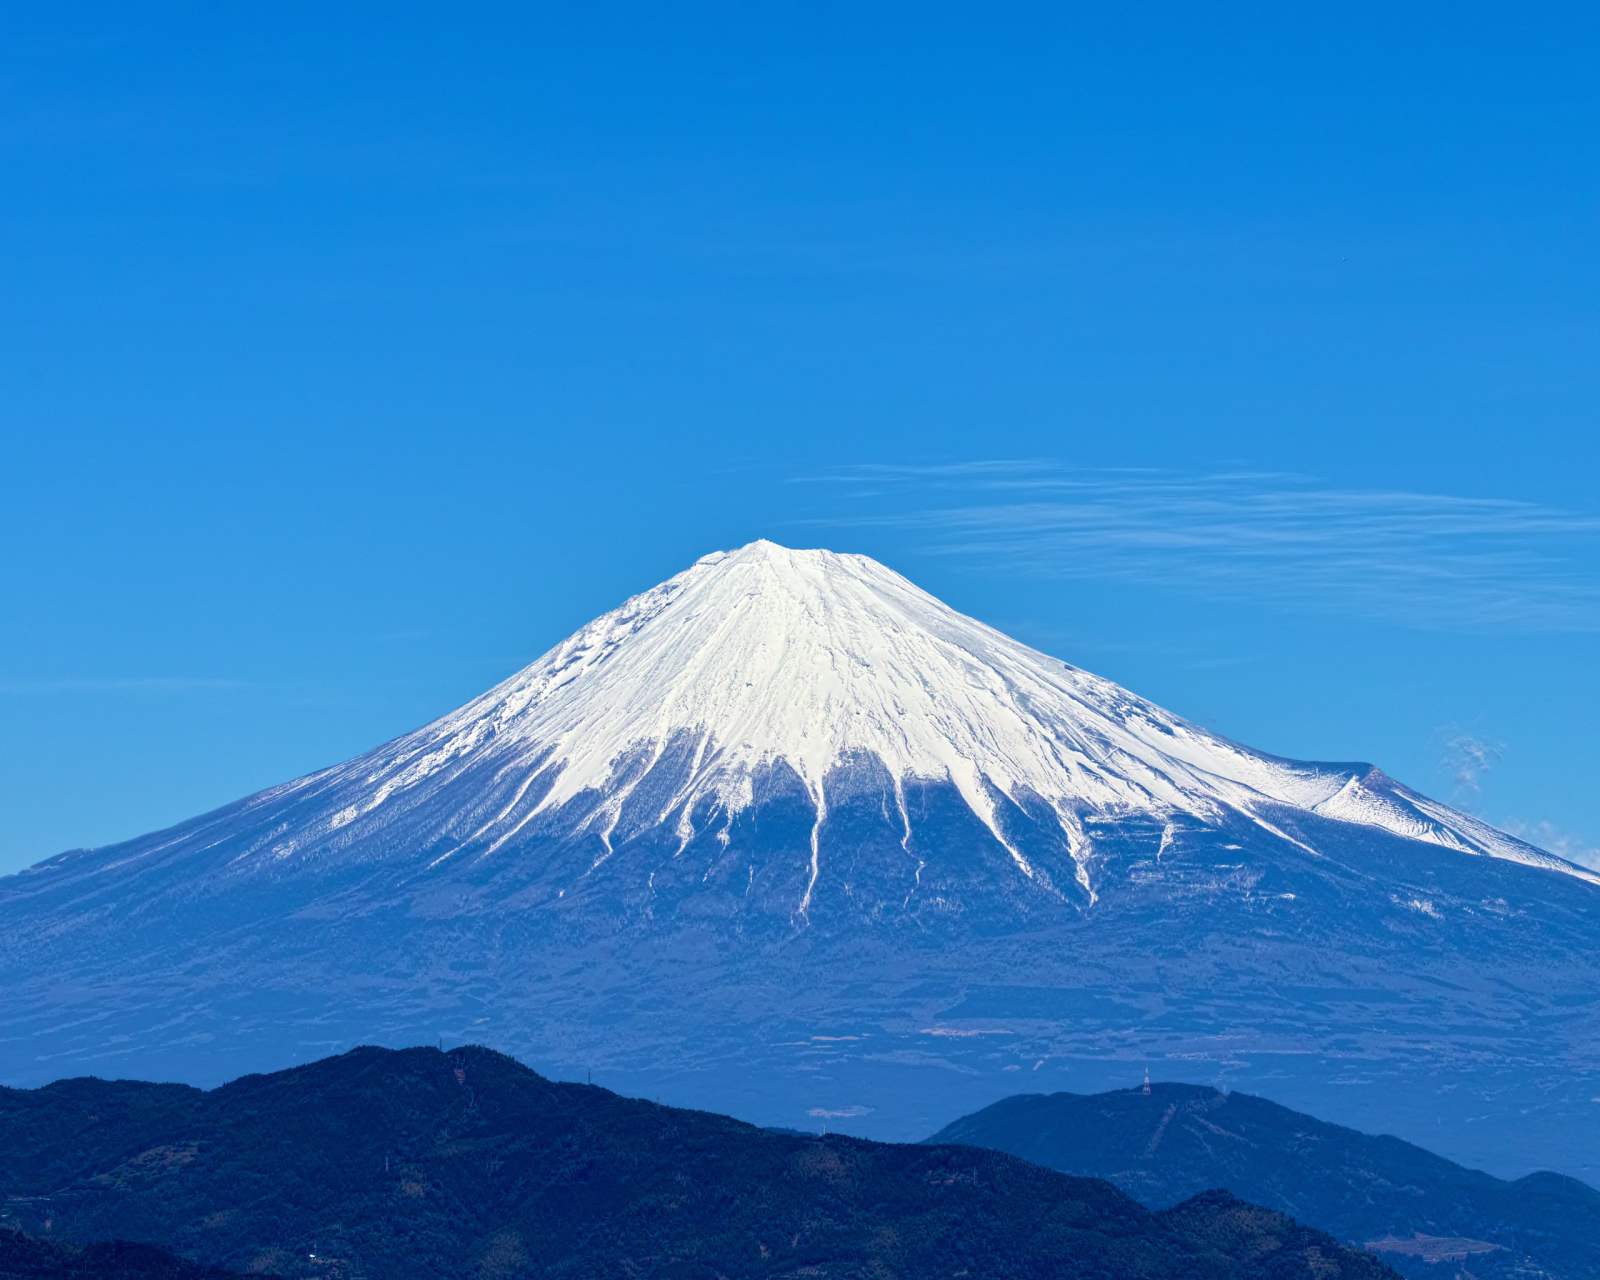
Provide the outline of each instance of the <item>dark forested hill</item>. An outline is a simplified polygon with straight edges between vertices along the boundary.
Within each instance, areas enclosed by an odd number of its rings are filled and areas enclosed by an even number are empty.
[[[0,1280],[242,1280],[234,1273],[195,1264],[151,1245],[112,1241],[100,1242],[81,1247],[58,1241],[29,1237],[15,1231],[0,1229]]]
[[[246,1077],[212,1091],[79,1079],[32,1090],[0,1090],[0,1177],[11,1225],[76,1241],[115,1237],[150,1241],[203,1262],[286,1274],[416,1280],[463,1276],[660,1277],[676,1280],[779,1276],[1162,1278],[1209,1280],[1378,1280],[1383,1265],[1287,1219],[1221,1195],[1205,1196],[1167,1214],[1152,1213],[1104,1181],[1068,1177],[997,1152],[770,1133],[722,1116],[663,1107],[588,1086],[552,1082],[489,1050],[367,1049],[273,1075]]]
[[[1011,1097],[953,1123],[928,1139],[930,1143],[965,1143],[1000,1150],[1067,1173],[1106,1178],[1151,1208],[1167,1207],[1209,1188],[1224,1188],[1242,1198],[1294,1216],[1347,1242],[1428,1236],[1459,1241],[1425,1249],[1438,1256],[1477,1242],[1501,1247],[1472,1254],[1467,1265],[1475,1276],[1545,1274],[1567,1280],[1600,1278],[1600,1192],[1571,1178],[1540,1172],[1510,1183],[1461,1166],[1393,1137],[1368,1135],[1317,1120],[1258,1097],[1181,1084],[1155,1084],[1147,1094],[1137,1089],[1088,1096],[1063,1093]],[[1384,1253],[1407,1273],[1456,1276],[1462,1258]]]

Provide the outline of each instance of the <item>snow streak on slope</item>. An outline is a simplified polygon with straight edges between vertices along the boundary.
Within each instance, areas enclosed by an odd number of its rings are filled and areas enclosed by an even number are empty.
[[[692,816],[710,799],[724,820],[752,804],[759,771],[781,761],[794,769],[814,800],[812,885],[831,769],[875,757],[894,780],[907,830],[902,785],[908,779],[948,780],[1030,879],[1036,871],[1006,836],[998,799],[1043,801],[1055,812],[1091,899],[1082,821],[1087,816],[1186,814],[1210,824],[1231,810],[1298,844],[1271,819],[1284,806],[1452,847],[1583,875],[1580,870],[1409,791],[1366,766],[1317,766],[1264,756],[1211,734],[1097,677],[1037,652],[951,609],[866,556],[791,550],[764,541],[713,556],[598,619],[502,685],[430,726],[312,780],[348,797],[330,826],[379,813],[391,799],[469,761],[521,776],[512,799],[472,834],[493,849],[513,839],[529,823],[588,793],[604,797],[583,819],[609,852],[611,834],[641,779],[668,751],[690,754],[671,793],[652,797],[655,823],[674,822],[687,841]]]

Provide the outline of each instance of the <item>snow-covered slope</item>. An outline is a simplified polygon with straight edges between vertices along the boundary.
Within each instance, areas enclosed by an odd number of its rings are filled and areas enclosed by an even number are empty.
[[[961,615],[869,558],[757,544],[712,556],[607,614],[469,705],[361,757],[122,845],[67,853],[0,882],[0,1083],[106,1070],[212,1080],[357,1043],[479,1038],[557,1073],[602,1068],[612,1083],[783,1124],[842,1109],[875,1136],[916,1137],[1018,1085],[1106,1088],[1121,1064],[1166,1060],[1168,1076],[1230,1079],[1322,1115],[1411,1136],[1465,1160],[1533,1164],[1536,1135],[1600,1151],[1600,998],[1600,878],[1403,787],[1370,765],[1293,762],[1247,749]],[[1471,1128],[1482,1154],[1414,1128],[1418,1108],[1446,1093],[1480,1112],[1511,1083],[1546,1110]],[[1345,1085],[1376,1070],[1389,1073],[1363,1112]]]
[[[1600,877],[1402,788],[1369,766],[1305,764],[1256,753],[1201,729],[1107,681],[1031,649],[961,614],[868,557],[758,543],[716,554],[596,620],[518,674],[453,714],[309,782],[339,807],[288,829],[261,854],[285,857],[362,819],[369,830],[409,818],[405,800],[470,765],[489,769],[508,796],[468,827],[454,829],[448,853],[491,854],[544,817],[587,794],[601,798],[576,822],[608,851],[625,812],[633,829],[668,823],[685,844],[703,819],[723,828],[754,803],[754,780],[779,761],[792,768],[811,795],[818,829],[828,816],[828,776],[852,761],[881,761],[909,838],[904,783],[948,780],[1028,878],[1044,877],[1008,836],[996,801],[1042,800],[1053,812],[1075,861],[1074,878],[1093,897],[1085,815],[1145,814],[1216,822],[1230,810],[1289,840],[1270,815],[1285,806],[1469,852],[1506,858],[1600,881]],[[654,771],[670,751],[680,765],[666,786]],[[820,867],[815,864],[796,910],[804,914]]]

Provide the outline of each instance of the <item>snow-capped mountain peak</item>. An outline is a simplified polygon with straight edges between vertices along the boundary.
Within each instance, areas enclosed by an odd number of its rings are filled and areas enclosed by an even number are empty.
[[[830,774],[850,762],[877,761],[893,786],[900,819],[910,836],[903,786],[910,780],[948,781],[1029,879],[1037,870],[1008,833],[999,806],[1043,802],[1054,813],[1084,891],[1094,898],[1083,820],[1088,815],[1185,815],[1205,823],[1238,812],[1280,838],[1300,843],[1271,819],[1281,805],[1461,849],[1574,871],[1569,865],[1397,786],[1369,766],[1322,766],[1277,759],[1222,739],[1092,674],[1051,658],[955,611],[866,556],[789,549],[765,540],[712,555],[586,626],[531,665],[461,710],[333,772],[359,793],[332,820],[340,825],[378,812],[400,796],[470,761],[522,776],[505,804],[483,817],[462,844],[497,849],[584,795],[600,797],[581,820],[607,849],[625,810],[635,825],[673,823],[682,841],[693,837],[697,821],[727,822],[754,802],[756,778],[779,763],[795,771],[815,805],[811,886],[816,878],[815,834],[827,817]],[[670,786],[657,767],[671,755]]]

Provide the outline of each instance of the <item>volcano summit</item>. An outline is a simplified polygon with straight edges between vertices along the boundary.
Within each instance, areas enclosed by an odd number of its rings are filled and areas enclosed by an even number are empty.
[[[594,622],[475,702],[366,755],[136,841],[61,855],[0,883],[0,1079],[26,1084],[82,1070],[215,1081],[367,1042],[478,1039],[556,1075],[590,1069],[612,1086],[791,1126],[834,1117],[871,1136],[915,1138],[1010,1091],[1126,1083],[1155,1060],[1168,1076],[1231,1080],[1295,1106],[1513,1173],[1543,1163],[1588,1178],[1600,1128],[1600,878],[1408,789],[1369,765],[1294,762],[1246,749],[961,615],[869,558],[757,544],[711,556]]]

